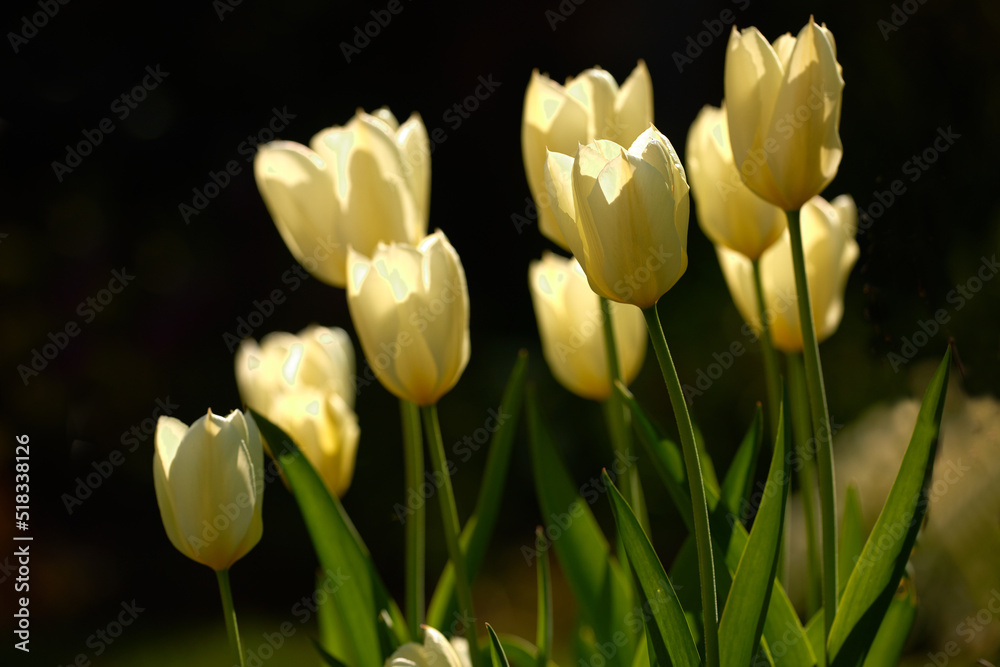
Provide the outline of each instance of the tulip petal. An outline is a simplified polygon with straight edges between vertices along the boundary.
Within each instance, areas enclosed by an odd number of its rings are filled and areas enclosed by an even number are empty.
[[[263,145],[259,148],[254,161],[254,173],[259,190],[282,238],[297,261],[322,280],[334,286],[344,286],[344,253],[338,233],[340,218],[340,208],[330,185],[332,177],[332,167],[314,151],[294,142],[279,141]]]
[[[582,248],[576,221],[576,209],[572,181],[573,157],[560,153],[548,152],[545,160],[544,175],[547,197],[550,206],[549,217],[557,226],[554,230],[543,231],[546,237],[573,253],[582,252]]]
[[[614,105],[615,126],[611,132],[597,138],[613,140],[623,145],[631,144],[639,135],[649,127],[653,120],[653,93],[651,77],[644,61],[640,60],[636,67],[619,89]]]
[[[539,230],[549,239],[565,248],[551,209],[555,202],[548,202],[544,170],[547,150],[564,154],[575,154],[579,142],[585,141],[589,122],[587,110],[578,100],[568,95],[562,86],[534,70],[525,95],[522,122],[522,151],[530,192],[537,206]]]
[[[619,130],[614,126],[616,99],[619,90],[616,80],[606,71],[596,67],[585,71],[578,76],[568,80],[565,87],[568,95],[577,100],[590,112],[588,116],[587,139],[610,138],[618,134]]]
[[[403,171],[413,198],[417,215],[415,228],[409,231],[412,239],[419,239],[427,234],[431,189],[431,152],[428,134],[419,114],[413,113],[410,117],[397,131],[396,137],[403,163]]]

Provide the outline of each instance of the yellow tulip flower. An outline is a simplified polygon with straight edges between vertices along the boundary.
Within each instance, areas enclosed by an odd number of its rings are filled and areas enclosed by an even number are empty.
[[[353,346],[346,332],[338,328],[328,328],[312,325],[296,335],[284,332],[274,332],[264,337],[259,345],[251,338],[242,342],[236,356],[236,376],[241,396],[247,406],[265,416],[288,434],[301,450],[333,496],[342,497],[349,487],[353,473],[360,431],[353,407],[355,398],[355,363]]]
[[[760,196],[786,211],[798,210],[811,198],[821,193],[835,176],[843,153],[839,132],[843,87],[842,69],[836,58],[836,45],[831,32],[811,19],[795,38],[785,33],[770,45],[756,28],[732,31],[726,53],[724,86],[730,136],[735,162],[745,183]]]
[[[849,274],[859,256],[859,248],[855,238],[857,226],[857,207],[850,195],[841,195],[829,203],[821,197],[813,197],[801,210],[801,221],[809,294],[817,341],[822,342],[835,332],[842,318],[844,307],[843,296]],[[804,350],[798,310],[798,301],[792,261],[790,236],[787,229],[777,243],[764,252],[760,260],[761,279],[767,316],[774,347],[790,354]],[[745,256],[718,245],[717,251],[725,279],[738,310],[743,318],[759,335],[761,330],[751,262]]]
[[[469,300],[465,274],[458,254],[440,230],[424,238],[417,246],[398,243],[379,244],[370,258],[353,249],[349,249],[347,294],[349,310],[367,360],[382,384],[394,395],[422,406],[434,404],[456,384],[467,364],[470,355]]]
[[[631,144],[653,121],[652,83],[645,63],[641,60],[620,88],[612,76],[600,68],[589,69],[561,85],[534,69],[525,95],[522,120],[522,151],[529,187],[538,212],[538,222],[541,233],[564,249],[569,250],[551,210],[545,183],[544,168],[547,150],[568,154],[574,154],[579,144],[587,144],[600,139],[612,140],[624,145]]]
[[[311,273],[326,283],[338,287],[346,286],[345,268],[348,245],[365,254],[373,252],[378,242],[417,242],[426,235],[429,211],[430,185],[430,155],[429,138],[419,115],[414,114],[401,126],[387,108],[369,114],[359,110],[347,125],[328,128],[316,134],[308,147],[290,141],[278,141],[260,146],[255,158],[254,171],[257,185],[282,238],[296,259]]]
[[[555,378],[568,390],[582,397],[594,400],[606,400],[611,394],[612,389],[603,333],[603,315],[599,298],[590,287],[584,273],[577,260],[545,252],[541,260],[533,261],[529,268],[529,284],[545,358]],[[629,305],[612,303],[611,312],[623,381],[629,385],[641,369],[645,354],[648,337],[644,318],[640,310]]]
[[[597,294],[610,300],[648,308],[673,286],[686,269],[688,259],[686,250],[689,210],[689,188],[683,167],[669,140],[651,125],[626,149],[613,141],[600,140],[579,148],[575,157],[550,151],[545,165],[547,186],[556,220],[570,249],[587,275],[590,286]]]
[[[160,416],[155,433],[155,449],[153,465],[155,490],[163,524],[171,543],[184,555],[217,571],[227,570],[254,547],[262,536],[263,452],[260,434],[253,419],[236,410],[223,419],[210,411],[188,427],[176,418]]]
[[[758,196],[743,183],[734,163],[725,109],[705,105],[689,130],[686,148],[687,173],[696,207],[697,219],[703,231],[714,244],[724,246],[754,260],[778,240],[787,225],[786,216],[783,210]]]

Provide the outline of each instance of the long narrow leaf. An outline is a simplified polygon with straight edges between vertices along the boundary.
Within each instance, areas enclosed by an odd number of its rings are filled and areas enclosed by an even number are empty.
[[[501,505],[501,500],[515,435],[523,404],[524,387],[528,363],[528,353],[521,349],[510,375],[501,400],[497,422],[498,426],[491,439],[481,486],[475,510],[463,529],[460,539],[461,549],[466,558],[467,576],[474,578],[484,558]],[[454,567],[449,559],[441,575],[431,598],[427,614],[427,624],[436,628],[446,625],[456,608]]]
[[[487,622],[486,626],[491,642],[490,647],[492,667],[510,667],[503,648],[500,641],[492,627]]]
[[[550,654],[553,636],[552,595],[548,552],[538,558],[537,571],[537,618],[536,625],[537,663],[538,667],[546,667]],[[541,543],[544,538],[543,528],[538,527],[536,531],[536,542]]]
[[[337,589],[333,597],[337,606],[338,618],[347,625],[355,641],[346,647],[351,653],[333,657],[349,665],[361,667],[381,667],[386,656],[381,655],[377,626],[377,615],[380,610],[387,607],[387,597],[370,560],[358,544],[355,531],[348,525],[338,501],[331,496],[320,478],[296,445],[281,429],[254,411],[253,416],[272,453],[281,466],[297,501],[321,566]]]
[[[879,667],[898,664],[916,617],[917,611],[917,600],[912,579],[904,576],[884,618],[864,662],[864,667]]]
[[[693,667],[701,664],[700,657],[675,591],[658,557],[633,512],[605,471],[602,476],[605,484],[609,490],[609,497],[620,537],[625,547],[631,565],[635,573],[646,608],[650,610],[654,622],[646,624],[647,632],[652,640],[652,645],[659,661],[664,663],[667,656],[674,667]]]
[[[634,416],[639,439],[649,454],[648,458],[657,472],[675,503],[689,531],[693,528],[689,490],[680,453],[676,445],[662,437],[630,392],[620,384],[616,386],[625,398]],[[763,632],[766,643],[772,647],[775,667],[811,667],[816,664],[816,659],[797,614],[780,582],[776,582],[769,604]],[[716,559],[722,561],[726,567],[716,566],[717,586],[720,595],[727,595],[732,574],[737,568],[748,538],[748,533],[738,517],[723,507],[718,507],[720,490],[711,486],[706,480],[706,495],[709,506],[717,508],[710,514],[710,527]],[[697,589],[697,559],[691,561],[691,569],[682,571],[674,567],[676,581],[695,582],[693,586],[683,588],[686,614],[700,615],[700,596]],[[693,606],[686,603],[689,598],[695,601]],[[783,651],[773,650],[780,645]]]
[[[861,555],[867,535],[864,529],[863,521],[858,490],[855,484],[851,483],[846,488],[844,511],[841,530],[839,537],[838,568],[839,568],[838,579],[840,586],[839,596],[842,596],[848,580],[855,564]]]
[[[939,436],[951,356],[949,348],[924,396],[911,440],[902,461],[899,473],[859,559],[850,576],[827,640],[827,652],[834,667],[854,666],[862,661],[893,598],[911,552],[927,507],[928,493]]]
[[[641,627],[628,623],[633,607],[631,583],[611,553],[608,543],[590,509],[588,502],[595,502],[604,490],[588,482],[581,486],[574,485],[542,420],[533,390],[529,387],[526,398],[527,418],[537,496],[546,525],[546,542],[521,549],[528,565],[544,551],[553,548],[569,585],[578,603],[582,617],[594,630],[596,641],[603,645],[619,646],[625,636],[626,642],[608,661],[621,667],[629,667]]]
[[[757,403],[753,420],[726,473],[721,488],[721,500],[731,513],[739,514],[741,503],[749,498],[753,485],[754,475],[763,438],[763,420],[761,404]]]
[[[769,472],[758,511],[738,565],[720,621],[719,635],[726,639],[721,643],[720,660],[721,667],[744,667],[750,663],[753,654],[759,643],[776,574],[780,551],[789,483],[789,459],[784,455],[789,447],[787,430],[784,425],[786,410],[784,403],[779,413],[777,434]]]

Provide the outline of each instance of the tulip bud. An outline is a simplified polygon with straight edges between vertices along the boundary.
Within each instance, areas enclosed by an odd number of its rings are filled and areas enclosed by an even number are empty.
[[[417,113],[401,126],[386,108],[371,114],[359,110],[346,126],[328,128],[316,134],[307,148],[295,142],[279,141],[260,146],[255,158],[254,171],[259,190],[283,239],[296,259],[315,276],[332,286],[343,287],[346,283],[345,265],[348,245],[363,253],[372,253],[379,241],[417,243],[426,233],[429,210],[430,182],[430,147],[426,129]]]
[[[384,667],[471,667],[471,659],[467,641],[458,637],[452,638],[450,642],[438,631],[428,626],[422,626],[424,630],[424,641],[423,645],[413,642],[407,643],[401,646],[386,660]]]
[[[355,363],[353,346],[346,332],[338,328],[328,328],[311,325],[297,335],[283,332],[274,332],[264,337],[259,345],[250,338],[242,342],[236,356],[236,376],[241,396],[247,406],[263,415],[287,433],[302,451],[332,495],[343,497],[351,482],[360,432],[353,408],[355,396]]]
[[[758,196],[743,183],[734,163],[725,108],[704,106],[689,130],[686,149],[687,172],[696,207],[697,219],[702,229],[712,242],[740,253],[752,260],[756,259],[781,236],[787,225],[785,212]]]
[[[263,452],[260,434],[253,419],[236,410],[223,419],[210,411],[189,427],[173,417],[161,416],[157,422],[153,467],[156,496],[164,526],[171,543],[186,556],[217,571],[227,570],[254,547],[262,535]]]
[[[614,142],[601,140],[579,148],[576,157],[549,152],[546,164],[546,183],[557,222],[569,247],[586,274],[591,287],[597,294],[614,301],[648,308],[676,283],[687,267],[686,247],[689,210],[689,189],[683,167],[668,139],[651,126],[627,150]]]
[[[382,384],[396,396],[423,406],[435,403],[456,384],[467,364],[470,355],[469,298],[465,275],[459,256],[440,230],[423,239],[416,247],[399,243],[379,244],[371,258],[351,249],[349,253],[347,294],[349,310],[367,360]]]
[[[579,144],[588,144],[601,138],[629,146],[653,121],[652,82],[644,62],[640,60],[636,67],[620,88],[610,74],[599,68],[590,69],[560,85],[534,69],[525,95],[522,123],[522,151],[530,191],[537,207],[539,228],[542,234],[565,249],[569,250],[553,215],[545,184],[544,167],[547,149],[556,153],[574,154]]]
[[[540,261],[532,262],[529,269],[529,283],[545,358],[554,376],[568,390],[582,397],[594,400],[604,400],[610,396],[612,389],[603,333],[603,315],[599,298],[590,287],[577,260],[546,252]],[[644,318],[640,310],[625,304],[612,303],[611,313],[623,381],[630,385],[642,367],[648,336]]]
[[[855,238],[857,226],[857,208],[851,196],[841,195],[829,203],[820,197],[813,197],[801,210],[801,224],[809,294],[817,341],[822,342],[835,332],[844,313],[843,296],[849,274],[859,256],[859,248]],[[789,234],[786,230],[777,243],[763,253],[760,262],[762,288],[771,336],[775,348],[791,353],[802,351],[803,345]],[[761,330],[752,263],[746,257],[717,245],[720,265],[736,306],[744,320],[760,335]]]
[[[836,58],[836,45],[831,32],[811,19],[795,38],[786,33],[770,45],[754,27],[739,32],[734,26],[727,49],[724,84],[730,136],[735,162],[745,183],[760,196],[786,211],[798,210],[812,197],[822,192],[836,174],[843,152],[839,131],[843,86],[842,69]]]

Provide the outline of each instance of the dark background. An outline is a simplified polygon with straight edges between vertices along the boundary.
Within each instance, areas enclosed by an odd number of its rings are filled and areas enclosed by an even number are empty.
[[[310,279],[294,290],[281,278],[295,263],[266,212],[240,144],[267,127],[275,108],[295,115],[280,137],[305,143],[322,127],[345,124],[356,110],[389,106],[401,120],[418,110],[430,132],[441,127],[448,138],[433,148],[431,228],[443,228],[463,259],[472,299],[472,359],[459,385],[440,405],[446,444],[483,425],[520,347],[532,353],[531,377],[581,483],[611,461],[599,407],[570,395],[555,383],[542,360],[526,280],[528,263],[549,246],[533,225],[517,230],[513,215],[525,215],[529,195],[519,148],[523,94],[533,67],[562,80],[598,63],[621,83],[642,57],[653,76],[656,124],[682,153],[688,127],[703,104],[719,105],[728,25],[718,38],[707,31],[725,10],[770,38],[800,29],[812,12],[834,32],[846,83],[841,130],[845,156],[827,197],[850,192],[864,211],[898,178],[907,190],[860,235],[861,256],[847,287],[845,318],[839,331],[823,348],[834,419],[850,420],[875,401],[911,394],[905,370],[895,373],[886,359],[926,319],[998,249],[999,8],[994,2],[910,1],[914,12],[898,30],[883,33],[894,7],[890,2],[665,3],[595,0],[511,4],[410,2],[348,63],[339,47],[388,3],[244,2],[219,15],[220,3],[69,2],[15,52],[9,33],[24,31],[23,18],[41,11],[37,3],[18,0],[5,5],[0,118],[0,443],[0,541],[10,545],[14,435],[31,437],[32,655],[16,664],[69,664],[79,652],[95,657],[86,637],[115,618],[121,602],[134,599],[147,611],[95,664],[178,664],[186,654],[225,655],[224,631],[212,572],[178,554],[168,543],[158,515],[151,475],[152,439],[129,453],[120,438],[169,397],[182,421],[239,407],[231,352],[222,338],[277,288],[286,298],[252,335],[322,323],[351,330],[344,292]],[[362,435],[353,485],[344,500],[392,590],[401,598],[403,530],[391,511],[403,488],[396,401],[375,384],[357,398]],[[314,556],[290,495],[276,483],[266,493],[264,539],[232,572],[237,608],[248,628],[273,629],[312,588]],[[659,305],[683,383],[689,383],[742,333],[711,248],[692,217],[687,274]],[[508,628],[532,636],[533,610],[533,574],[518,554],[539,521],[525,439],[519,435],[489,566],[476,591],[481,607],[508,621]],[[974,395],[998,391],[1000,285],[990,281],[917,356],[936,360],[953,339],[965,388]],[[759,352],[754,345],[693,407],[721,471],[764,391]],[[644,474],[659,547],[667,558],[680,545],[676,516],[653,476]],[[70,515],[61,498],[116,449],[125,461]],[[242,171],[187,224],[178,209],[233,159]],[[17,369],[72,320],[81,331],[26,385]],[[108,117],[115,127],[78,166],[58,178],[52,166]],[[903,166],[950,126],[961,137],[913,182]],[[170,73],[124,120],[111,105],[144,79],[146,66]],[[122,268],[136,278],[87,324],[77,305],[99,293]],[[471,509],[485,457],[482,451],[454,477],[463,519]],[[633,388],[647,406],[666,406],[666,394],[651,358]],[[445,112],[474,92],[482,76],[501,85],[457,126]],[[429,591],[445,558],[434,502],[429,513]],[[572,603],[558,590],[560,635],[570,635]],[[677,59],[700,35],[706,45],[678,68]],[[13,593],[11,579],[3,581],[4,618]],[[293,642],[307,656],[304,630]],[[292,648],[273,664],[292,664]]]

